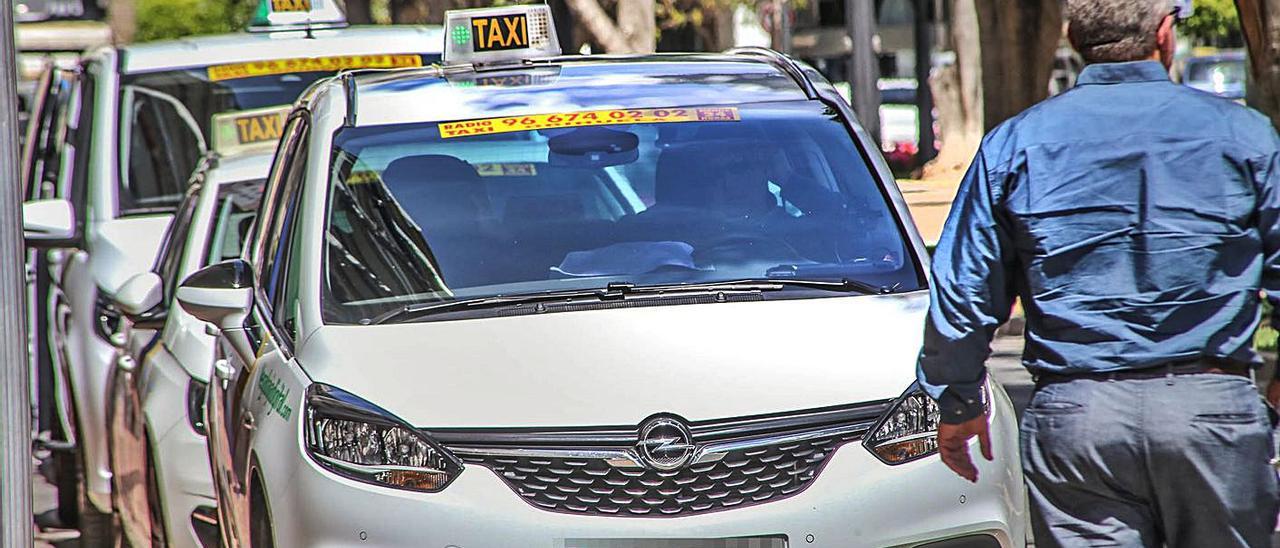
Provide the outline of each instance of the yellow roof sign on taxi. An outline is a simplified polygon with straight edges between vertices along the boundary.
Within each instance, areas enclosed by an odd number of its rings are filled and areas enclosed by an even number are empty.
[[[438,127],[442,138],[447,138],[544,129],[644,123],[695,122],[735,122],[741,120],[737,107],[699,107],[695,108],[615,109],[467,120],[440,123]]]
[[[312,10],[312,5],[310,0],[270,0],[272,12],[304,12]]]
[[[415,54],[374,54],[370,55],[335,56],[323,57],[279,59],[209,66],[207,72],[209,81],[218,81],[253,77],[258,76],[305,72],[325,71],[329,72],[347,69],[374,68],[402,68],[423,66],[422,56]]]
[[[286,105],[216,114],[212,117],[214,150],[222,154],[233,154],[253,149],[273,149],[281,136],[284,124],[291,107]]]
[[[532,57],[545,57],[559,55],[561,51],[550,9],[548,5],[517,5],[492,8],[447,11],[445,15],[446,39],[443,58],[446,64],[470,63],[474,65],[513,63]]]

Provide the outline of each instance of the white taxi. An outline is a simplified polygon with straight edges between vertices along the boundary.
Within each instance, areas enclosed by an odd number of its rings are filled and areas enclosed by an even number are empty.
[[[831,85],[792,59],[762,48],[715,54],[560,57],[548,9],[534,5],[449,13],[443,68],[345,75],[313,87],[292,112],[243,258],[209,266],[186,279],[175,294],[182,308],[217,327],[224,353],[208,391],[208,426],[223,529],[233,545],[280,546],[639,547],[927,546],[938,548],[1023,546],[1025,514],[1014,410],[998,385],[987,388],[996,457],[973,485],[952,474],[936,455],[937,408],[913,381],[927,301],[927,255],[882,158]]]
[[[202,266],[237,257],[256,212],[272,154],[249,151],[235,155],[212,157],[197,170],[167,234],[153,269],[128,279],[114,297],[116,306],[129,319],[127,331],[147,333],[132,338],[131,352],[123,350],[108,384],[108,423],[112,488],[123,535],[135,544],[192,548],[217,545],[218,534],[213,486],[209,470],[204,411],[205,393],[215,356],[213,339],[206,331],[206,324],[171,303],[177,282]]]
[[[72,525],[79,524],[83,546],[113,543],[115,535],[105,416],[108,373],[116,366],[111,338],[120,323],[120,313],[111,306],[112,297],[127,279],[150,268],[169,222],[197,164],[212,151],[276,142],[285,110],[309,84],[344,68],[424,67],[439,58],[439,30],[430,28],[346,28],[343,22],[319,17],[320,12],[332,12],[332,2],[312,0],[314,12],[272,13],[245,33],[103,48],[85,54],[66,109],[66,139],[57,143],[55,195],[23,204],[24,230],[28,246],[45,249],[51,284],[30,303],[48,326],[34,347],[52,353],[50,375],[57,377],[59,425],[50,446],[71,449],[55,452],[61,515]]]

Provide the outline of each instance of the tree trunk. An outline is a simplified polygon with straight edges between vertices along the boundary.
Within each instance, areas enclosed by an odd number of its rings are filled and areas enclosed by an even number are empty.
[[[1270,117],[1274,125],[1280,126],[1280,0],[1236,0],[1242,31],[1249,50],[1252,80],[1248,88],[1249,103]]]
[[[391,19],[394,24],[422,24],[427,23],[431,10],[428,0],[390,0]]]
[[[574,17],[587,32],[593,42],[601,47],[608,53],[624,53],[629,52],[630,45],[627,39],[612,21],[609,16],[596,0],[565,0]]]
[[[628,43],[631,52],[638,53],[651,53],[655,51],[656,39],[655,0],[617,0],[617,15],[618,27]]]
[[[369,0],[345,0],[345,13],[348,22],[354,25],[362,25],[372,23],[372,14]]]
[[[964,170],[973,157],[983,133],[983,99],[981,46],[978,29],[975,1],[989,0],[949,0],[953,20],[950,30],[951,47],[956,54],[955,63],[938,69],[929,82],[938,110],[941,136],[938,156],[926,168],[926,177]]]
[[[108,7],[108,24],[110,28],[114,45],[133,43],[136,31],[136,5],[135,0],[112,0]]]
[[[1060,0],[982,0],[975,3],[981,46],[983,94],[983,129],[988,130],[1046,98],[1055,54],[1060,42],[1063,22]]]
[[[566,0],[566,4],[576,19],[587,32],[593,42],[603,48],[606,53],[641,53],[654,51],[656,29],[653,0],[617,0],[618,22],[613,21],[597,0]]]

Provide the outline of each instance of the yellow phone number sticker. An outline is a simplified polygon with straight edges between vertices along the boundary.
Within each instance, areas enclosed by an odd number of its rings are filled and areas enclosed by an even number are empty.
[[[693,122],[728,122],[741,120],[737,107],[706,107],[699,108],[625,109],[613,109],[566,113],[549,114],[468,120],[442,123],[438,126],[442,138],[447,138],[555,128],[642,123]]]
[[[207,70],[209,81],[219,81],[268,75],[320,71],[336,71],[344,69],[375,68],[403,68],[423,66],[421,55],[413,54],[378,54],[374,55],[363,55],[281,59],[210,66]]]

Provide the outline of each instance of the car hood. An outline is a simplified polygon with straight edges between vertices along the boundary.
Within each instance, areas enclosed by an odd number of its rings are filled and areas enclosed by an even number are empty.
[[[376,326],[325,326],[312,333],[298,349],[297,360],[312,379],[349,391],[420,427],[620,426],[637,424],[654,413],[671,413],[693,421],[799,410],[898,397],[911,384],[922,337],[927,292],[908,294],[645,307]]]

